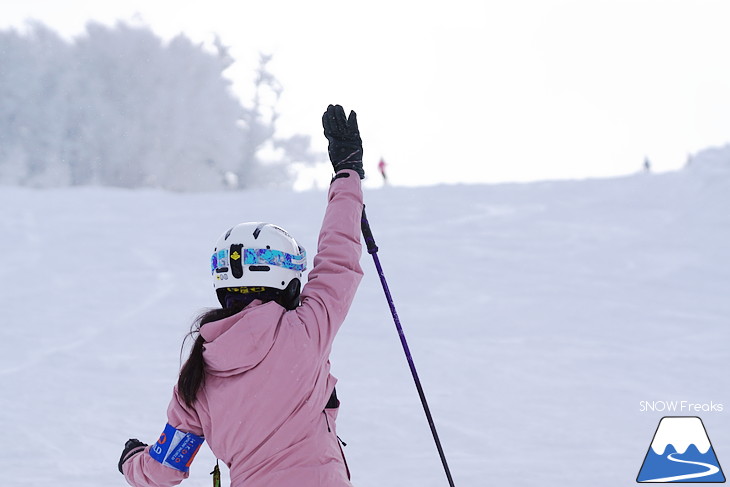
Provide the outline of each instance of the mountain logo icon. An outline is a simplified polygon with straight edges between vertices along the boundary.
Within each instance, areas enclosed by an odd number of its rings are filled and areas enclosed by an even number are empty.
[[[661,419],[648,450],[636,480],[639,483],[664,483],[675,482],[698,483],[722,483],[726,481],[725,477],[701,419],[693,416],[681,417],[666,416]]]

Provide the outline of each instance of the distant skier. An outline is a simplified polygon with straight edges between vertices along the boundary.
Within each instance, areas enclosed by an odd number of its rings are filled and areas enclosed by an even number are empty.
[[[648,157],[645,157],[643,166],[644,170],[644,172],[648,173],[651,172],[651,163]]]
[[[386,164],[383,158],[381,158],[378,164],[378,169],[383,179],[383,183],[386,184],[388,183],[385,168],[386,168]]]
[[[335,390],[336,378],[330,374],[329,354],[336,334],[345,319],[362,276],[360,226],[363,207],[361,180],[364,176],[361,141],[355,111],[346,117],[343,107],[330,105],[323,116],[323,126],[334,171],[313,267],[300,294],[300,281],[307,264],[305,250],[283,229],[267,223],[240,223],[219,238],[211,260],[212,281],[222,308],[210,309],[196,321],[192,335],[196,337],[188,359],[182,368],[167,411],[167,423],[159,440],[152,447],[136,439],[127,440],[118,464],[128,483],[135,487],[174,486],[189,476],[188,469],[203,441],[207,441],[211,451],[229,467],[232,487],[351,487],[348,470],[335,428],[339,405]]]

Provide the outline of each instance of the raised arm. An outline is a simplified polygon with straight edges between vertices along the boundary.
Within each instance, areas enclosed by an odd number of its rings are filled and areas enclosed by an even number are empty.
[[[338,105],[330,105],[323,116],[324,133],[329,142],[328,152],[335,172],[328,194],[328,203],[318,240],[318,245],[313,267],[302,292],[302,306],[296,311],[311,335],[319,337],[323,348],[329,347],[347,314],[362,276],[362,270],[359,263],[361,254],[360,225],[363,204],[360,180],[364,177],[362,162],[363,150],[355,112],[346,117],[343,108]]]

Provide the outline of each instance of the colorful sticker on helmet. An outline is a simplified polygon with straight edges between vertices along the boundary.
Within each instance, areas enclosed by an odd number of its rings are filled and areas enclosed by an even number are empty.
[[[191,433],[187,433],[177,430],[169,424],[167,424],[157,443],[150,448],[149,452],[151,457],[163,465],[184,472],[188,472],[190,466],[195,456],[204,442],[204,438]]]
[[[304,271],[306,268],[306,253],[302,250],[301,255],[293,255],[282,251],[269,249],[256,249],[246,248],[244,251],[244,265],[248,265],[267,264],[297,271]]]
[[[214,252],[211,258],[211,272],[213,275],[216,271],[221,272],[227,272],[228,260],[228,250],[219,250],[221,251]]]

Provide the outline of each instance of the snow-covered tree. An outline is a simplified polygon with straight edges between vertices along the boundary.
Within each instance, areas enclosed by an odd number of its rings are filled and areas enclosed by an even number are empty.
[[[56,34],[39,23],[31,23],[24,34],[11,30],[0,32],[0,175],[1,181],[16,184],[39,186],[49,186],[64,185],[70,183],[66,155],[63,149],[68,111],[68,80],[65,75],[65,66],[70,57],[70,47]]]
[[[224,172],[232,168],[239,158],[242,133],[238,127],[241,106],[231,93],[228,81],[222,75],[228,64],[182,35],[165,44],[147,28],[133,27],[119,23],[112,29],[96,24],[89,24],[86,36],[76,42],[81,71],[88,74],[80,117],[93,127],[84,134],[86,161],[81,161],[83,167],[100,169],[91,171],[102,183],[129,187],[146,186],[159,186],[177,190],[214,189],[222,186]]]
[[[176,190],[210,190],[224,187],[277,186],[292,184],[291,163],[313,159],[307,138],[299,135],[281,139],[276,133],[276,104],[282,88],[266,68],[269,57],[263,57],[252,92],[254,103],[247,108],[232,94],[230,82],[223,74],[233,61],[223,43],[216,38],[213,50],[180,35],[165,43],[147,27],[119,23],[112,27],[90,22],[83,34],[70,43],[39,23],[29,24],[24,33],[12,29],[0,32],[0,183],[40,186],[83,185],[89,184],[128,187],[161,187]]]
[[[290,187],[293,182],[295,175],[292,168],[292,163],[300,163],[313,164],[321,159],[322,155],[312,152],[310,145],[311,141],[309,136],[296,134],[288,137],[277,136],[276,123],[279,116],[277,105],[284,88],[267,67],[273,56],[261,54],[256,74],[252,104],[244,110],[241,124],[245,134],[244,154],[237,172],[246,187],[259,186]]]

